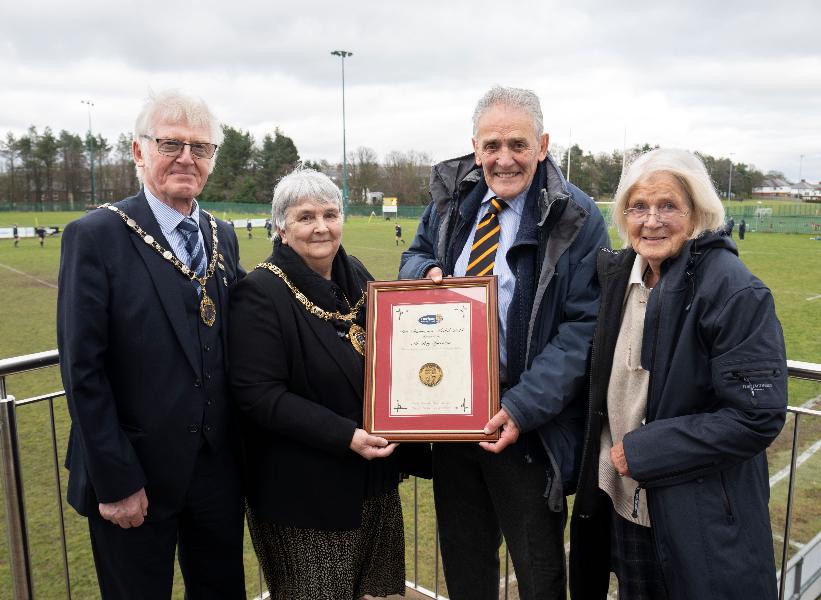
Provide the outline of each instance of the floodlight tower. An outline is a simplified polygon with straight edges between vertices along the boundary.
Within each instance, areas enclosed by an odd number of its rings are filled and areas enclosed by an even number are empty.
[[[87,105],[89,126],[88,129],[88,142],[90,166],[91,192],[91,204],[96,205],[96,185],[94,169],[94,143],[92,130],[91,109],[95,104],[90,100],[81,100],[81,103]]]
[[[347,175],[346,135],[345,114],[345,69],[344,71],[345,58],[353,55],[353,53],[345,50],[335,50],[330,53],[341,58],[342,86],[342,110],[343,132],[343,209],[346,220],[348,215],[348,207],[349,197]]]

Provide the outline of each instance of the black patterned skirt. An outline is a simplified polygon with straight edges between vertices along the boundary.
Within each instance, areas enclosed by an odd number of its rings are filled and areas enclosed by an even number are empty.
[[[330,531],[282,526],[255,518],[250,506],[247,515],[250,533],[272,600],[358,600],[367,594],[378,597],[405,592],[404,535],[401,502],[396,488],[383,495],[365,500],[362,513],[362,525],[356,530]]]

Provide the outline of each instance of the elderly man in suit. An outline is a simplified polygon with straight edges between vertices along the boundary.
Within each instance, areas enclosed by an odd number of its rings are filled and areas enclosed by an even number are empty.
[[[67,226],[62,241],[58,301],[58,338],[61,371],[72,421],[66,465],[69,470],[68,502],[87,519],[100,588],[103,599],[170,599],[177,548],[187,598],[245,599],[243,564],[243,503],[235,450],[236,438],[226,384],[226,334],[229,286],[245,274],[239,263],[237,239],[232,228],[201,208],[196,201],[214,167],[217,148],[223,137],[220,126],[204,102],[173,91],[150,97],[136,120],[132,150],[142,188],[137,195],[103,206]]]

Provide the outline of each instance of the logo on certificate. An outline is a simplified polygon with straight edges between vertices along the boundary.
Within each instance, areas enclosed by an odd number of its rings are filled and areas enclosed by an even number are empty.
[[[419,371],[419,380],[425,385],[429,387],[434,387],[442,380],[443,374],[442,368],[438,364],[430,362],[423,364]]]
[[[418,322],[424,325],[435,325],[443,321],[444,319],[443,315],[439,314],[430,314],[419,317]]]

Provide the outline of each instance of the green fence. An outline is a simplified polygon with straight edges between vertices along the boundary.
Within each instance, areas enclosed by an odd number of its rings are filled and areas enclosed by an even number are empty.
[[[739,204],[731,203],[724,206],[728,215],[734,219],[737,228],[743,218],[746,222],[748,232],[770,232],[821,235],[821,203],[781,203],[776,201],[757,204]],[[210,202],[203,202],[202,206],[219,217],[234,218],[263,218],[270,214],[270,205],[266,203]],[[51,202],[39,204],[27,203],[0,204],[0,212],[12,211],[44,213],[62,211],[82,210],[82,207],[65,202]],[[353,204],[348,207],[348,216],[383,218],[381,206]],[[418,220],[426,207],[421,205],[399,205],[398,216],[404,219]],[[599,207],[608,224],[612,223],[611,213],[612,203],[600,203]]]
[[[736,230],[743,219],[745,220],[748,232],[765,232],[821,235],[821,205],[815,204],[796,204],[780,205],[776,203],[757,205],[752,204],[738,205],[725,205],[726,216],[734,218]],[[612,204],[598,204],[601,211],[607,223],[612,225]]]

